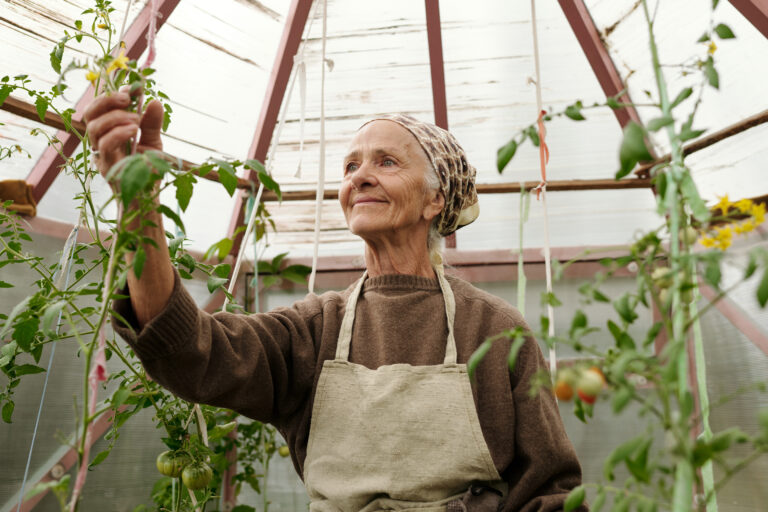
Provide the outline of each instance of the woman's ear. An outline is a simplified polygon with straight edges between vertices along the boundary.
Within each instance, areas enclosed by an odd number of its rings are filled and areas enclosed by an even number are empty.
[[[424,218],[430,222],[441,213],[445,205],[445,200],[442,192],[439,188],[427,191],[427,197],[425,203],[424,214]]]

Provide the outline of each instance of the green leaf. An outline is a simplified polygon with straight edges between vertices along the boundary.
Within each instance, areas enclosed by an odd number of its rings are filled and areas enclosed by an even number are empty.
[[[510,141],[505,145],[499,148],[497,152],[497,169],[499,173],[502,173],[504,169],[514,156],[517,150],[518,144],[515,139],[510,139]]]
[[[682,90],[676,97],[670,105],[670,109],[673,109],[692,94],[693,90],[691,87],[689,87]]]
[[[600,512],[605,503],[606,497],[605,490],[601,487],[598,491],[594,500],[590,507],[590,512]]]
[[[209,430],[208,435],[209,441],[213,441],[224,437],[234,430],[237,426],[237,422],[233,421],[225,424],[216,425],[213,429]]]
[[[39,318],[35,317],[30,317],[16,324],[12,335],[13,339],[17,341],[19,347],[23,350],[27,352],[31,351],[31,346],[39,327]]]
[[[11,284],[3,281],[0,281],[0,288],[11,288],[15,286]]]
[[[57,74],[61,74],[61,62],[63,55],[64,47],[63,42],[59,42],[61,43],[56,44],[50,54],[50,62],[52,67]]]
[[[608,480],[613,481],[614,477],[613,470],[616,465],[624,461],[644,443],[644,438],[640,436],[623,443],[613,450],[609,457],[604,460],[603,471],[604,477]]]
[[[582,121],[587,119],[582,115],[581,110],[581,105],[579,101],[578,103],[573,105],[569,105],[565,110],[565,115],[569,118],[576,121]]]
[[[736,37],[732,30],[731,30],[729,26],[721,23],[714,28],[715,33],[722,39],[732,39]]]
[[[564,512],[570,512],[582,505],[585,499],[586,495],[585,489],[583,485],[579,485],[572,490],[568,495],[564,503]]]
[[[42,122],[44,122],[48,107],[49,103],[45,97],[41,96],[37,96],[35,103],[36,110],[39,117]]]
[[[525,343],[525,339],[521,333],[516,333],[515,340],[510,347],[510,348],[507,360],[508,366],[510,372],[514,371],[516,361],[519,351]]]
[[[16,378],[24,375],[42,373],[46,371],[44,368],[31,364],[22,364],[24,365],[15,366],[12,371],[15,372]]]
[[[476,369],[478,365],[489,351],[492,345],[492,339],[487,339],[478,347],[470,357],[467,363],[467,371],[470,378],[472,378]]]
[[[173,183],[176,190],[175,196],[181,210],[186,211],[193,194],[193,184],[196,183],[196,177],[191,173],[182,173],[176,177]]]
[[[45,335],[51,337],[56,337],[56,329],[58,324],[59,316],[63,308],[67,304],[67,300],[60,300],[46,307],[46,308],[42,316],[42,329]]]
[[[633,393],[631,389],[627,387],[620,387],[614,394],[612,398],[612,409],[614,414],[618,414],[627,406],[631,399],[633,395]]]
[[[258,177],[261,183],[263,183],[265,188],[274,192],[280,202],[282,199],[282,194],[279,186],[268,173],[264,170],[260,170],[258,173]]]
[[[10,94],[12,92],[13,88],[12,86],[6,84],[1,87],[0,88],[0,106],[1,106]]]
[[[227,162],[221,161],[217,161],[218,165],[218,172],[221,184],[222,184],[230,196],[232,196],[237,188],[237,177],[234,168]]]
[[[112,406],[116,408],[123,404],[129,398],[131,394],[131,390],[121,385],[113,394],[111,398],[111,402]]]
[[[704,73],[708,81],[709,85],[714,88],[719,89],[719,75],[714,65],[714,59],[710,56],[704,63]]]
[[[227,281],[227,278],[221,278],[214,275],[210,275],[207,281],[207,286],[209,293],[213,293],[217,289],[222,286],[226,285]]]
[[[146,260],[146,252],[143,247],[144,246],[139,246],[134,255],[133,266],[133,271],[137,279],[140,279],[143,272],[143,268]]]
[[[761,308],[765,307],[768,302],[768,267],[763,275],[760,283],[757,289],[756,294],[758,302]]]
[[[120,191],[122,200],[124,205],[127,207],[140,191],[148,184],[152,172],[143,159],[140,157],[130,157],[123,170],[120,177]]]
[[[13,401],[9,401],[4,404],[2,411],[2,417],[3,421],[9,424],[13,422],[11,420],[15,405]]]
[[[526,135],[536,147],[539,147],[540,143],[539,137],[537,129],[534,125],[531,125],[524,130],[525,137]]]
[[[617,312],[624,321],[629,324],[633,323],[638,317],[638,316],[634,309],[630,304],[630,297],[628,292],[618,299],[613,302],[613,306]]]
[[[262,279],[262,280],[263,289],[266,289],[277,283],[281,281],[280,277],[276,275],[265,275]]]
[[[617,180],[629,174],[639,161],[651,161],[652,157],[645,143],[643,128],[632,120],[624,129],[624,134],[619,153],[620,168],[616,175]]]
[[[721,281],[722,276],[721,272],[719,259],[713,258],[707,258],[704,274],[704,278],[707,283],[714,288],[718,288]],[[712,254],[718,254],[717,252]]]
[[[162,204],[156,209],[161,213],[170,219],[180,228],[182,232],[186,233],[186,230],[182,220],[177,213],[166,206]]]
[[[655,132],[664,127],[670,125],[674,123],[674,118],[670,116],[661,116],[663,117],[656,118],[649,121],[646,128],[650,131]]]
[[[159,152],[153,151],[148,151],[144,154],[147,159],[155,171],[162,176],[163,175],[170,171],[171,167],[169,163],[163,158]]]
[[[570,330],[571,336],[578,328],[583,328],[587,326],[588,322],[587,318],[584,312],[580,310],[577,310],[574,315],[571,325]]]
[[[280,274],[281,277],[297,284],[304,285],[307,281],[307,277],[311,272],[311,267],[306,266],[302,265],[290,265],[281,271]]]
[[[88,467],[89,469],[90,470],[105,460],[110,453],[111,452],[111,448],[109,448],[97,454],[89,465]]]
[[[256,171],[257,173],[262,172],[266,172],[266,169],[263,164],[259,161],[255,159],[246,159],[244,163],[244,167]]]
[[[683,175],[680,184],[681,193],[687,201],[693,215],[697,220],[703,223],[708,221],[711,216],[711,212],[699,194],[698,190],[689,172],[686,171]]]
[[[224,263],[214,266],[213,273],[217,276],[223,278],[227,278],[231,270],[231,265]]]
[[[557,307],[562,305],[561,301],[557,298],[553,292],[542,292],[542,305],[550,305],[554,307]]]

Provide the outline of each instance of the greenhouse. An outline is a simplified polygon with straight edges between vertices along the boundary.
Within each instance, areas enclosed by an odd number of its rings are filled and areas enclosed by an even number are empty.
[[[443,0],[370,2],[335,0],[1,0],[0,16],[0,511],[417,511],[766,511],[768,463],[768,189],[768,0]]]

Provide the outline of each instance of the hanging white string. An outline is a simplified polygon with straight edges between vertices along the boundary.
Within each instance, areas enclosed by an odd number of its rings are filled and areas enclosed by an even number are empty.
[[[541,192],[544,222],[544,247],[545,269],[547,293],[552,294],[551,250],[550,248],[548,214],[547,205],[546,182],[542,182],[541,188]],[[535,82],[537,103],[537,116],[543,111],[541,83],[539,51],[538,45],[537,24],[535,5],[535,0],[531,0],[531,14],[535,68],[536,78]],[[550,338],[554,337],[554,308],[548,300],[547,303],[548,325],[548,334]],[[553,344],[549,350],[549,363],[551,376],[553,380],[557,369],[556,350]],[[545,142],[541,139],[540,144]]]
[[[74,251],[79,230],[79,226],[82,220],[82,212],[81,217],[71,231],[64,245],[56,274],[54,278],[57,289],[62,290],[66,290],[69,284],[70,275],[75,252]],[[19,512],[23,502],[27,480],[31,463],[31,459],[35,443],[44,402],[55,353],[56,341],[51,344],[51,349],[42,391],[32,435],[30,447],[24,473],[21,489],[19,493],[19,499],[16,511]],[[62,313],[60,310],[58,317],[56,327],[56,335],[59,335]]]
[[[306,111],[306,64],[304,60],[303,49],[302,47],[301,59],[298,63],[296,72],[298,76],[300,87],[300,134],[299,138],[300,142],[299,153],[299,160],[295,177],[300,179],[302,176],[302,164],[303,158]]]
[[[118,39],[118,46],[122,42],[124,37],[130,10],[131,5],[133,0],[128,0],[125,13],[123,19]]]
[[[321,65],[320,108],[320,133],[319,148],[320,156],[318,170],[318,184],[316,196],[316,208],[315,217],[313,250],[312,269],[309,279],[309,292],[313,294],[316,275],[319,249],[319,240],[322,206],[325,183],[325,80],[326,58],[327,22],[327,0],[323,0],[322,38]]]

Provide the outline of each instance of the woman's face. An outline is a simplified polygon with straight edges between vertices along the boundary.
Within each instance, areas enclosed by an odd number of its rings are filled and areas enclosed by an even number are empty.
[[[426,191],[425,173],[430,172],[428,159],[415,137],[406,129],[393,121],[377,120],[364,126],[354,137],[344,160],[343,178],[339,198],[350,231],[367,241],[390,238],[394,240],[406,237],[415,240],[425,239],[431,220],[441,212],[444,202],[440,190]]]

